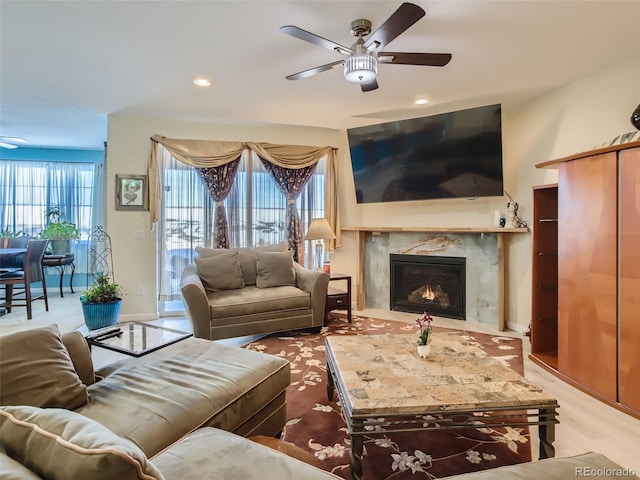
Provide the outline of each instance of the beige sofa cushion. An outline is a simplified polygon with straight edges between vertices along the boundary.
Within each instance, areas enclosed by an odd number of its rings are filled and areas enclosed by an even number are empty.
[[[24,466],[7,455],[0,448],[0,470],[3,480],[41,480],[41,477],[32,472]]]
[[[196,251],[200,257],[220,255],[231,250],[237,251],[240,265],[245,285],[255,285],[257,276],[255,251],[280,252],[287,251],[288,245],[286,241],[276,244],[263,246],[252,248],[220,249],[215,249],[200,247],[196,247]]]
[[[236,318],[259,314],[267,314],[272,312],[285,311],[307,310],[311,308],[311,296],[306,292],[294,286],[273,287],[268,289],[258,288],[255,284],[238,290],[223,292],[213,292],[208,295],[211,320],[215,322],[220,319]]]
[[[187,437],[152,459],[154,463],[166,478],[185,480],[219,479],[266,480],[329,480],[342,478],[247,439],[218,429],[203,428]]]
[[[199,275],[206,290],[211,291],[230,290],[244,288],[244,283],[243,276],[238,258],[238,252],[233,250],[225,250],[217,254],[208,256],[194,258]]]
[[[87,387],[81,382],[63,342],[57,324],[46,327],[0,336],[0,405],[28,405],[40,407],[75,409],[88,402]]]
[[[23,406],[0,407],[0,434],[5,452],[9,456],[40,476],[49,480],[64,480],[84,478],[94,480],[109,479],[127,480],[142,479],[146,480],[163,479],[162,475],[146,458],[142,451],[131,442],[117,436],[101,425],[74,412],[62,409],[45,409]]]
[[[265,408],[285,391],[290,381],[288,361],[278,357],[197,338],[190,338],[126,363],[102,380],[89,387],[91,401],[76,412],[102,424],[115,434],[133,441],[149,458],[195,429],[207,424],[232,431],[241,429],[249,416]],[[126,412],[119,416],[118,411]]]
[[[293,265],[293,252],[289,251],[283,252],[267,252],[255,251],[257,272],[256,286],[259,288],[265,288],[295,285],[295,273]]]

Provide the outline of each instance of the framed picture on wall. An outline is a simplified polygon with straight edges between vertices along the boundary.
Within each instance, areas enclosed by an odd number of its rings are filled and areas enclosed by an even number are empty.
[[[148,210],[147,179],[147,175],[122,175],[116,174],[116,210]]]

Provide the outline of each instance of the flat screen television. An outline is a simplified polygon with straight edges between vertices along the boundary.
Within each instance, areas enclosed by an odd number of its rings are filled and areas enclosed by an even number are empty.
[[[503,196],[502,140],[501,129],[501,105],[497,104],[423,117],[349,129],[347,133],[354,176],[357,203],[390,202],[428,199]]]

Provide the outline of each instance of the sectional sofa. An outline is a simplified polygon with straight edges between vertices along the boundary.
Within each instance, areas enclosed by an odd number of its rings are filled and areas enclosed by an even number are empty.
[[[94,372],[89,348],[82,334],[74,331],[61,336],[57,327],[53,325],[0,337],[0,470],[2,478],[93,479],[164,478],[168,479],[205,478],[316,479],[338,478],[315,467],[245,438],[257,435],[275,436],[283,429],[286,418],[286,389],[290,382],[289,363],[282,358],[201,339],[191,338],[139,358],[127,360],[103,372]]]

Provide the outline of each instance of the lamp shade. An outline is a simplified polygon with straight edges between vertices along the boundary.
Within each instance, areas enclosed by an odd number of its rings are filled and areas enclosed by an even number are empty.
[[[335,239],[336,237],[330,225],[326,218],[316,218],[311,220],[305,239],[308,240],[331,239]]]
[[[377,59],[371,55],[367,54],[361,55],[353,55],[346,59],[344,63],[344,76],[347,81],[355,83],[367,83],[375,79],[377,74]]]

